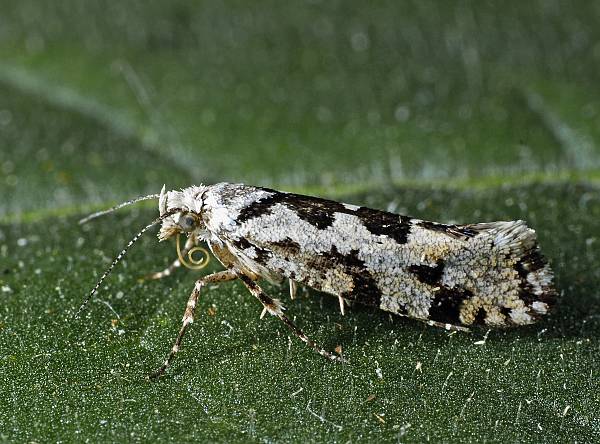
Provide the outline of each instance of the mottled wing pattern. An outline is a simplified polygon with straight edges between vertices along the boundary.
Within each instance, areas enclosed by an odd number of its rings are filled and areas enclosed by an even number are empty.
[[[532,323],[551,307],[555,295],[550,268],[539,252],[534,232],[521,221],[468,225],[447,225],[424,221],[381,211],[318,198],[241,185],[217,184],[207,191],[206,215],[208,228],[235,258],[258,275],[272,279],[286,277],[321,291],[417,319],[468,325],[482,323],[497,327]]]

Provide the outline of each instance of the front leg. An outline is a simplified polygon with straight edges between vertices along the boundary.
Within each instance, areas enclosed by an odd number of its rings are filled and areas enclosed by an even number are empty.
[[[163,375],[177,352],[178,352],[188,325],[194,322],[194,314],[201,288],[208,284],[214,284],[233,280],[237,278],[237,276],[235,272],[231,270],[220,271],[206,276],[196,281],[194,288],[188,300],[182,321],[183,323],[176,340],[170,352],[162,366],[148,377],[152,379],[155,379]]]
[[[248,289],[263,305],[265,310],[271,314],[278,317],[297,337],[321,355],[333,361],[345,362],[342,357],[331,354],[318,345],[308,337],[304,333],[301,329],[294,324],[283,312],[283,307],[280,302],[269,297],[259,286],[256,282],[241,272],[236,272],[239,278]]]

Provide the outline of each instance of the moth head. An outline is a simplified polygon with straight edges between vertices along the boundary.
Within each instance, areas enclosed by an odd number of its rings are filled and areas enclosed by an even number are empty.
[[[161,228],[158,236],[160,241],[168,239],[177,234],[190,234],[203,229],[204,225],[199,214],[187,211],[183,211],[175,214],[163,220]]]
[[[96,218],[110,213],[126,206],[150,199],[159,199],[159,206],[160,216],[138,232],[120,252],[100,278],[80,307],[75,316],[77,317],[98,290],[105,279],[126,254],[131,246],[150,228],[160,223],[161,227],[159,234],[159,239],[164,240],[175,234],[184,233],[192,234],[204,228],[201,217],[202,207],[202,196],[207,187],[191,187],[178,191],[172,191],[166,192],[164,185],[160,194],[154,194],[138,197],[124,202],[106,210],[96,212],[80,220],[79,224],[84,224]],[[187,251],[188,257],[187,261],[183,256],[177,241],[178,255],[181,263],[190,268],[198,269],[204,267],[209,259],[195,260],[192,255],[196,250],[204,250],[207,259],[209,253],[200,247],[196,247]]]
[[[165,191],[164,185],[159,198],[159,211],[161,216],[176,208],[182,210],[164,219],[158,236],[161,241],[168,239],[177,234],[185,233],[188,234],[201,231],[205,228],[202,219],[203,194],[206,188],[203,186],[194,186],[177,191]]]

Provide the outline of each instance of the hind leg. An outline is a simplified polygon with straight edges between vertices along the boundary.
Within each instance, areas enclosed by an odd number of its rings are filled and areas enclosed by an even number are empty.
[[[248,289],[253,296],[255,296],[263,305],[265,311],[277,317],[302,341],[322,356],[327,358],[333,361],[344,362],[344,358],[332,354],[318,345],[312,340],[283,313],[283,307],[279,301],[268,296],[252,279],[240,272],[236,272],[241,281]]]

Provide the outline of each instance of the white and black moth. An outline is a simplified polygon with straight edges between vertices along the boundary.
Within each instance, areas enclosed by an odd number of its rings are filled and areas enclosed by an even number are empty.
[[[268,296],[258,284],[261,279],[276,283],[288,280],[292,299],[298,283],[338,297],[342,314],[347,301],[360,303],[450,330],[467,330],[469,326],[478,324],[498,328],[531,324],[550,311],[556,297],[552,271],[540,252],[534,231],[522,221],[498,222],[463,225],[449,225],[425,221],[378,210],[307,196],[240,184],[220,183],[213,185],[192,186],[179,191],[171,191],[142,197],[88,217],[84,221],[137,201],[158,197],[160,217],[140,231],[117,257],[88,296],[87,302],[99,288],[104,279],[133,243],[151,226],[162,223],[158,237],[162,241],[183,233],[189,237],[181,253],[187,254],[200,242],[205,242],[226,270],[201,277],[195,284],[186,307],[180,332],[165,362],[152,376],[162,375],[179,349],[188,324],[192,323],[200,292],[206,285],[239,279],[264,307],[263,315],[267,312],[279,318],[303,341],[322,355],[333,360],[342,360],[341,356],[331,354],[315,344],[285,315],[281,302]],[[168,269],[150,276],[157,279],[168,275],[184,260],[181,255]]]

